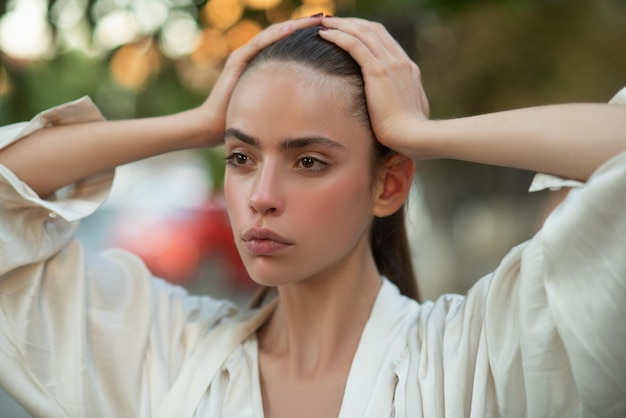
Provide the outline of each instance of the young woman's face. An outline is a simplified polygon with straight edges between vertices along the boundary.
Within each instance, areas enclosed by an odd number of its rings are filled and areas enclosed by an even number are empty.
[[[225,143],[228,156],[225,183],[226,202],[237,246],[250,276],[258,283],[271,286],[293,283],[312,277],[335,273],[344,274],[353,269],[361,268],[370,251],[368,237],[375,191],[372,181],[371,168],[372,137],[370,132],[351,113],[347,83],[318,73],[295,64],[264,63],[248,72],[239,82],[232,96],[227,114]]]

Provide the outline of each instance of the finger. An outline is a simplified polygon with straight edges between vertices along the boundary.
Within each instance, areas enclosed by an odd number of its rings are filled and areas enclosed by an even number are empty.
[[[336,18],[327,18],[322,21],[322,25],[329,28],[340,30],[357,38],[363,42],[372,52],[377,57],[381,59],[386,59],[391,56],[397,59],[408,59],[408,55],[395,39],[391,36],[385,27],[380,23],[358,18]]]
[[[363,53],[352,56],[362,67],[366,66],[369,70],[365,72],[382,74],[386,70],[395,72],[394,77],[406,77],[409,86],[417,87],[419,91],[419,98],[420,106],[425,115],[428,116],[429,108],[427,99],[421,80],[421,72],[418,66],[410,58],[398,43],[387,31],[383,25],[358,18],[336,18],[324,19],[322,25],[328,28],[336,28],[336,30],[328,30],[319,32],[321,36],[331,41],[335,40],[334,32],[340,31],[357,39],[363,46],[369,50],[372,56],[376,56],[381,62],[375,65],[371,63],[371,57]],[[345,40],[341,42],[337,36],[337,45],[347,50],[351,48],[350,53],[358,51],[352,45],[358,43]],[[387,56],[380,56],[385,54],[378,49],[382,43]]]
[[[320,30],[319,35],[324,39],[333,43],[350,54],[359,65],[364,75],[380,75],[383,70],[383,66],[381,62],[367,46],[358,38],[340,30]]]
[[[384,45],[385,46],[385,50],[399,56],[405,57],[409,58],[406,52],[395,38],[390,34],[385,26],[379,22],[375,22],[360,18],[351,18],[351,20],[367,28],[377,34],[379,38]]]
[[[309,17],[290,20],[272,25],[265,29],[254,37],[247,43],[230,54],[223,68],[221,77],[219,78],[214,86],[213,90],[218,94],[231,91],[240,75],[247,65],[260,51],[278,41],[292,34],[297,30],[321,24],[322,15],[316,15]]]
[[[309,17],[290,20],[271,25],[251,39],[251,40],[231,54],[237,56],[238,59],[246,62],[250,60],[263,49],[280,40],[288,36],[298,30],[321,24],[322,18],[321,14]]]
[[[414,62],[407,58],[395,59],[380,59],[374,56],[373,52],[360,39],[340,30],[319,30],[320,36],[326,40],[333,43],[350,54],[360,66],[367,86],[369,77],[387,80],[385,85],[399,89],[403,98],[408,104],[407,109],[411,109],[415,106],[416,110],[428,117],[429,111],[428,101],[424,92],[419,68]]]
[[[326,19],[326,22],[322,21],[322,25],[330,29],[334,29],[340,31],[357,39],[366,47],[370,50],[373,56],[381,60],[386,60],[389,56],[389,52],[385,49],[385,44],[377,32],[372,27],[362,23],[362,21],[356,18],[334,18]]]

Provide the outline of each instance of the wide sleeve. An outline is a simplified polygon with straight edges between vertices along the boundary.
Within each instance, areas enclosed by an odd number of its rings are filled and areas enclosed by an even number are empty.
[[[78,225],[77,220],[94,212],[106,199],[113,177],[112,171],[86,179],[57,192],[66,195],[66,199],[56,199],[56,196],[50,196],[45,200],[40,198],[31,188],[16,177],[6,166],[0,165],[0,235],[0,277],[4,278],[6,273],[30,263],[47,259],[71,240]],[[4,148],[38,130],[55,125],[94,121],[104,119],[89,98],[83,98],[43,112],[37,115],[29,122],[10,125],[0,128],[0,148]]]
[[[548,217],[539,233],[529,242],[513,250],[494,273],[487,296],[483,331],[487,349],[489,371],[500,415],[509,417],[524,416],[540,417],[549,416],[626,417],[626,153],[622,153],[601,166],[585,184],[572,190],[562,204]],[[624,101],[626,90],[622,91],[615,102]],[[553,183],[547,187],[559,187],[558,181],[542,179]]]
[[[206,297],[192,297],[183,290],[153,277],[141,260],[126,251],[111,250],[98,254],[88,254],[74,237],[80,219],[94,212],[106,198],[113,178],[113,171],[85,179],[52,196],[41,198],[6,167],[0,165],[0,385],[35,417],[150,417],[159,406],[197,342],[221,320],[234,314],[232,305]],[[84,98],[40,113],[32,121],[0,128],[0,147],[5,147],[37,130],[56,125],[102,120],[100,113],[88,98]]]
[[[494,272],[479,280],[466,295],[443,295],[435,301],[419,305],[415,320],[404,314],[407,322],[412,321],[407,340],[408,349],[395,360],[397,381],[391,416],[497,418],[593,417],[626,418],[626,151],[600,166],[585,184],[542,174],[535,179],[532,189],[573,187],[568,196],[550,215],[534,237],[510,250]],[[626,88],[611,103],[626,105]]]

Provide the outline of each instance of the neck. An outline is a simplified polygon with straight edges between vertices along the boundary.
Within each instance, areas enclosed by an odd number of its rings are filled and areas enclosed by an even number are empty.
[[[279,300],[277,308],[268,322],[259,332],[260,349],[266,354],[276,359],[286,360],[291,370],[297,374],[309,376],[320,373],[339,364],[350,364],[382,283],[372,257],[368,256],[366,262],[353,262],[300,282],[279,287]]]

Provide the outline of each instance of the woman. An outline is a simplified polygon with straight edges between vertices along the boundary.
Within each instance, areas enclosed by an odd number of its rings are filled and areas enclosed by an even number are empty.
[[[143,120],[104,122],[96,109],[84,100],[46,111],[29,123],[2,130],[0,160],[2,202],[0,383],[35,416],[387,417],[442,416],[621,416],[626,410],[626,354],[617,341],[625,341],[626,260],[622,257],[626,233],[626,112],[623,107],[592,104],[548,106],[445,121],[430,121],[417,67],[379,24],[360,20],[313,17],[272,26],[230,57],[212,93],[202,106],[177,115]],[[257,311],[239,313],[227,302],[192,296],[153,277],[136,257],[118,250],[88,256],[73,239],[76,220],[92,212],[105,197],[115,165],[178,149],[217,145],[224,140],[228,153],[225,193],[236,242],[251,277],[261,285],[278,287],[278,298]],[[415,158],[452,158],[523,168],[574,179],[581,185],[550,218],[538,236],[511,251],[494,274],[479,281],[465,297],[448,295],[422,305],[402,295],[391,282],[410,271],[384,253],[386,242],[375,223],[396,222],[411,183]],[[40,199],[73,182],[74,189],[66,200]],[[565,184],[553,178],[546,185]]]

